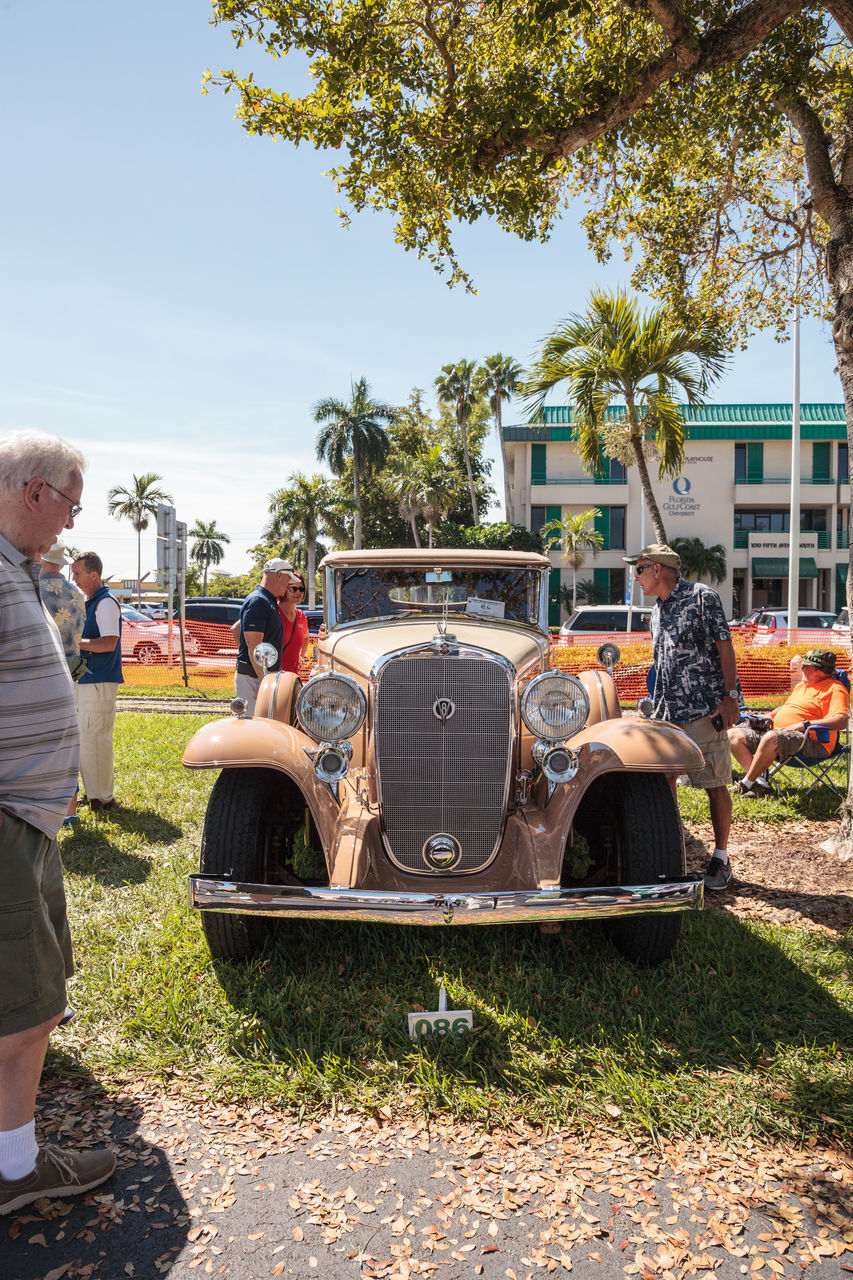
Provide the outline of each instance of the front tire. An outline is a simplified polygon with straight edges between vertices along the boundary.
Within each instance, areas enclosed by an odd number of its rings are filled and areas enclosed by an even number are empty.
[[[277,771],[257,768],[223,770],[213,788],[206,812],[200,860],[200,874],[256,884],[293,884],[299,882],[290,869],[294,838],[304,821],[304,800],[292,780]],[[260,915],[207,911],[202,913],[202,925],[212,958],[241,961],[253,958],[263,947],[273,930],[275,919]]]
[[[683,877],[685,868],[681,819],[668,779],[660,774],[620,774],[620,785],[614,796],[617,809],[617,825],[620,861],[620,884],[654,884],[662,877]],[[627,959],[640,966],[656,966],[668,959],[676,946],[681,931],[681,912],[657,912],[608,921],[605,929],[616,947]]]

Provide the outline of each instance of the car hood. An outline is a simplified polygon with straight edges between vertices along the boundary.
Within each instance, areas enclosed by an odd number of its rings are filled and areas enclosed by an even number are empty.
[[[437,631],[436,621],[430,620],[419,621],[364,623],[334,631],[320,643],[321,667],[327,669],[329,657],[333,668],[342,668],[366,677],[379,659],[392,652],[430,644]],[[549,639],[534,629],[510,624],[466,623],[450,619],[447,629],[460,646],[482,649],[504,658],[517,670],[522,670],[534,662],[541,662],[550,649]]]

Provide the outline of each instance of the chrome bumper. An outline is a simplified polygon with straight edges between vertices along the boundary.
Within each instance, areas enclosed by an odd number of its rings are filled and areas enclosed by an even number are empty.
[[[274,916],[313,917],[426,925],[530,923],[569,919],[613,918],[655,912],[683,911],[702,907],[703,881],[695,878],[671,879],[652,885],[574,889],[540,890],[529,892],[463,893],[441,894],[261,885],[235,882],[202,875],[189,876],[189,898],[192,908]]]

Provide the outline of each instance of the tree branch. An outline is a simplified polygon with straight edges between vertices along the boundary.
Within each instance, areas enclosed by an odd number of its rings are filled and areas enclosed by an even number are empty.
[[[830,155],[830,143],[817,113],[801,96],[791,91],[774,94],[773,103],[777,110],[789,119],[797,131],[803,144],[809,188],[813,207],[828,226],[833,237],[843,233],[848,200],[844,199],[834,176]]]
[[[570,123],[536,133],[505,131],[485,141],[475,154],[474,165],[482,169],[493,168],[506,156],[527,149],[542,152],[544,169],[602,136],[629,118],[652,97],[659,87],[681,73],[692,78],[721,66],[740,61],[788,18],[802,11],[808,0],[751,0],[726,22],[698,36],[692,49],[670,47],[661,54],[649,59],[639,73],[634,87],[625,93],[611,95],[594,111],[579,117]],[[675,7],[664,0],[646,0],[671,22],[675,22]]]
[[[685,18],[682,6],[675,0],[644,0],[645,6],[651,15],[663,30],[675,52],[676,60],[680,68],[685,70],[689,69],[696,43],[695,33]]]
[[[853,3],[849,0],[825,0],[824,6],[847,38],[853,44]]]

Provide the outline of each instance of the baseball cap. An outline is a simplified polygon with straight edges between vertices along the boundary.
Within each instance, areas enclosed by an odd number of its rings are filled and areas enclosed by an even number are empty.
[[[813,648],[804,653],[802,661],[803,665],[809,665],[817,668],[826,674],[833,674],[836,668],[836,657],[835,653],[826,649],[818,648]]]
[[[681,558],[673,548],[664,543],[654,543],[644,548],[637,553],[623,557],[624,561],[630,564],[635,564],[640,558],[677,570],[681,569]]]
[[[41,555],[41,560],[52,564],[63,565],[67,564],[69,557],[65,545],[60,541],[52,546],[49,550]]]
[[[287,561],[281,558],[273,558],[264,563],[263,568],[264,573],[292,572],[292,565]]]

